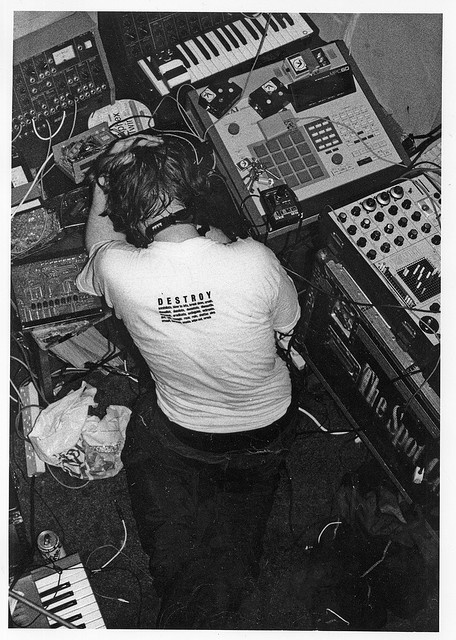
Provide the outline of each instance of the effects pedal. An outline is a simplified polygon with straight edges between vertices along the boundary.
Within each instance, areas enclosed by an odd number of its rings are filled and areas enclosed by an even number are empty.
[[[260,193],[260,200],[266,213],[266,219],[271,230],[275,230],[281,228],[294,224],[302,219],[302,215],[298,199],[292,189],[287,184],[281,184],[265,190]]]
[[[199,105],[211,114],[218,119],[227,113],[234,105],[241,96],[242,90],[240,86],[230,81],[223,82],[211,83],[201,92],[199,100]]]
[[[250,94],[248,101],[250,106],[256,110],[262,118],[268,117],[278,112],[291,102],[291,98],[290,93],[278,78],[273,77]]]

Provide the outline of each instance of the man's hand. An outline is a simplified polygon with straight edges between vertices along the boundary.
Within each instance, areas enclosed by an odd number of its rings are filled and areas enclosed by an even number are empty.
[[[161,137],[138,133],[126,138],[122,138],[113,143],[113,145],[106,151],[106,155],[115,155],[126,151],[133,147],[140,146],[146,146],[157,147],[164,143]]]

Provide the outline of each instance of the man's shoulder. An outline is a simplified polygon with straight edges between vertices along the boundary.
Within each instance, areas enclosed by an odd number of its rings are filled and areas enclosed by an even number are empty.
[[[265,259],[274,259],[275,255],[271,249],[270,249],[262,243],[252,238],[248,238],[244,239],[239,239],[231,245],[228,245],[234,247],[238,251],[247,255]]]

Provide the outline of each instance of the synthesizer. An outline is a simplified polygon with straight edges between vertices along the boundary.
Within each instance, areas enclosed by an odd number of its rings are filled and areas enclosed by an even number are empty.
[[[23,593],[31,601],[79,628],[88,629],[97,629],[106,628],[103,618],[91,586],[85,569],[77,553],[60,559],[53,565],[39,567],[17,581],[14,589]],[[52,618],[34,614],[31,628],[43,628],[62,629],[63,625]]]
[[[348,270],[390,324],[397,337],[408,347],[419,362],[430,358],[438,348],[440,341],[440,286],[441,282],[440,261],[440,246],[441,240],[440,217],[441,195],[434,183],[424,175],[408,179],[400,180],[389,186],[336,209],[327,209],[321,217],[321,227],[324,241],[331,252]]]
[[[102,303],[100,298],[80,292],[76,286],[76,277],[82,269],[87,259],[86,253],[79,249],[65,255],[26,261],[13,265],[11,270],[12,284],[18,316],[23,330],[29,330],[45,324],[60,323],[78,319],[94,317],[102,313]]]
[[[265,33],[257,66],[264,64],[292,50],[293,46],[317,35],[318,30],[307,15],[292,13],[256,14],[255,18],[240,13],[144,12],[99,12],[100,33],[114,77],[117,92],[131,98],[135,85],[139,93],[138,98],[150,101],[154,93],[158,96],[169,93],[171,88],[179,84],[187,83],[199,87],[230,72],[243,73],[255,61],[260,43]]]
[[[62,126],[59,133],[62,137],[53,140],[64,139],[72,129],[78,134],[81,128],[86,130],[89,114],[100,107],[114,102],[114,84],[96,25],[85,12],[77,12],[16,40],[13,49],[13,90],[12,133],[14,143],[27,160],[30,167],[38,167],[45,159],[46,143],[38,137],[47,138]]]
[[[265,222],[266,213],[258,196],[271,186],[284,185],[293,190],[300,204],[303,218],[293,226],[315,222],[324,208],[346,202],[357,195],[387,183],[401,174],[410,162],[393,127],[388,120],[343,42],[335,41],[312,50],[304,49],[300,59],[312,58],[321,65],[309,92],[302,88],[302,79],[297,82],[289,71],[290,65],[296,58],[291,56],[248,74],[231,77],[233,83],[244,88],[244,95],[235,106],[218,120],[201,108],[197,90],[188,95],[189,110],[202,135],[210,137],[219,156],[219,168],[225,167],[227,180],[234,184],[234,192],[260,238],[277,235],[294,227],[271,230]],[[263,117],[264,110],[268,111],[276,93],[283,94],[274,113]],[[257,180],[246,189],[247,180],[254,167],[257,171]],[[258,96],[261,89],[265,98],[252,100],[252,96]]]

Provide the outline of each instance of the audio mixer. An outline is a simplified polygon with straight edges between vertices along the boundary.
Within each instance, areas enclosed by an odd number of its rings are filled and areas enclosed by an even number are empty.
[[[441,194],[431,180],[424,175],[412,178],[400,181],[342,207],[325,212],[321,219],[321,228],[329,249],[349,271],[386,318],[393,324],[397,323],[405,341],[412,343],[417,339],[425,351],[440,344],[440,244],[441,240],[440,217]]]

